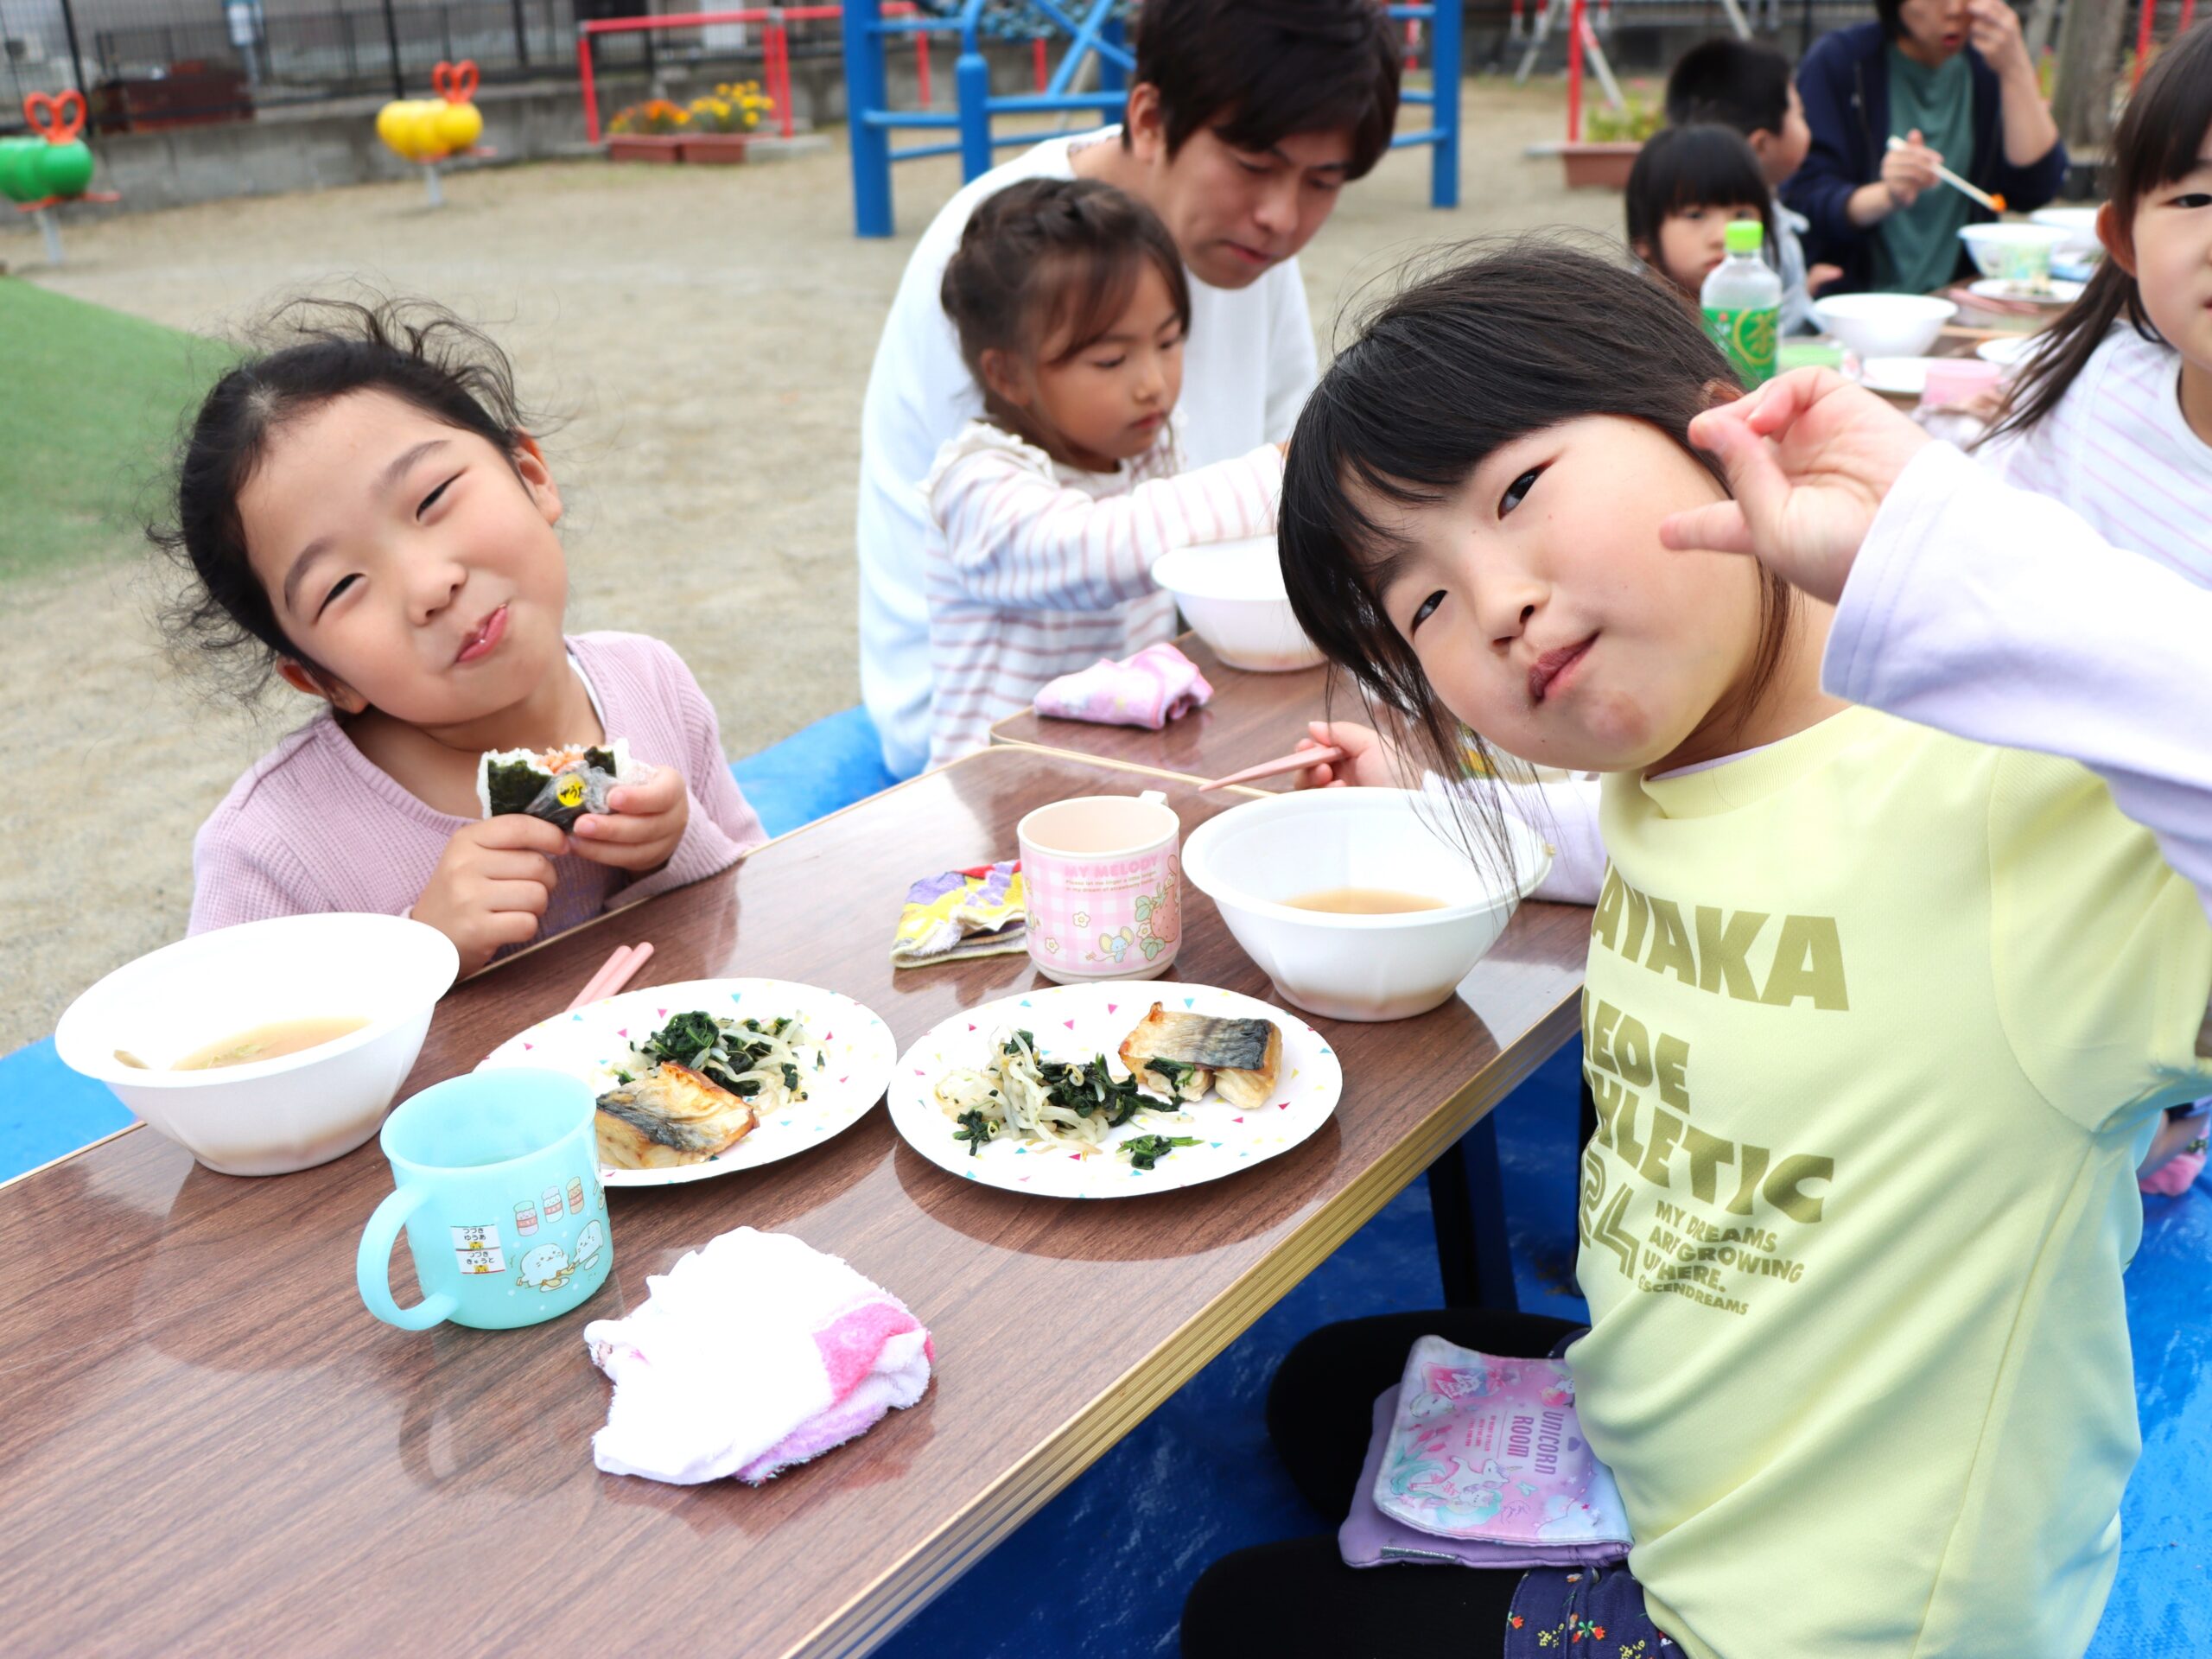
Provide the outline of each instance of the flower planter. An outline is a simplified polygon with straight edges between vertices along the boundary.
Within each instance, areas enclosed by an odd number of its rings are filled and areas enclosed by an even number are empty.
[[[684,136],[680,141],[680,159],[686,163],[715,164],[727,165],[741,163],[746,160],[747,148],[752,141],[752,135],[741,133],[706,133]]]
[[[607,142],[608,159],[618,162],[643,162],[672,164],[678,161],[680,148],[687,141],[674,135],[622,134],[610,137]]]
[[[1582,142],[1566,144],[1560,149],[1567,188],[1624,188],[1642,145],[1638,141],[1619,142]]]

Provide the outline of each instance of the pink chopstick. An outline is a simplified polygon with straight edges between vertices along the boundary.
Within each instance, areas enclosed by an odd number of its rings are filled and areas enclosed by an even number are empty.
[[[1201,792],[1309,768],[1319,765],[1339,763],[1349,758],[1348,753],[1339,747],[1328,746],[1302,751],[1249,767],[1201,785]]]
[[[653,953],[654,946],[648,941],[637,945],[619,947],[594,975],[564,1011],[573,1011],[619,993],[636,975]]]

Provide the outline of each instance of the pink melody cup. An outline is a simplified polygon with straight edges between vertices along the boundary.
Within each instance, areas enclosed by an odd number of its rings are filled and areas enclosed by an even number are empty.
[[[1182,900],[1179,818],[1157,791],[1138,796],[1091,795],[1040,806],[1022,817],[1017,832],[1027,902],[1028,954],[1039,973],[1059,983],[1154,977],[1172,965],[1180,940]]]

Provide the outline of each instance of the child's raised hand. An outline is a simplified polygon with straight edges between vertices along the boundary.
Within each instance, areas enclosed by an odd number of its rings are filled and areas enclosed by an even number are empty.
[[[429,880],[410,911],[413,918],[437,928],[453,940],[460,953],[461,974],[468,975],[485,966],[499,948],[533,939],[558,878],[552,860],[565,850],[565,838],[556,825],[523,814],[507,814],[467,824],[451,837]]]
[[[639,781],[623,784],[608,793],[609,812],[580,817],[569,830],[573,850],[588,860],[634,874],[646,874],[664,865],[676,850],[688,824],[689,798],[682,772],[671,766],[657,766]]]
[[[1371,728],[1351,721],[1316,721],[1309,723],[1310,736],[1297,744],[1298,751],[1332,747],[1344,750],[1347,759],[1338,763],[1321,763],[1294,774],[1300,789],[1351,785],[1377,787],[1395,786],[1400,781],[1397,754],[1387,739]]]
[[[1881,503],[1905,467],[1930,439],[1916,423],[1873,395],[1829,370],[1802,370],[1777,378],[1740,400],[1697,416],[1689,427],[1690,441],[1720,461],[1734,499],[1670,515],[1660,525],[1660,541],[1669,549],[1748,554],[1818,600],[1835,602]]]

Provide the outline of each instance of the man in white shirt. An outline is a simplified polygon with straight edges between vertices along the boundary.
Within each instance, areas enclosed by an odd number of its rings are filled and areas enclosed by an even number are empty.
[[[918,486],[945,442],[983,408],[938,296],[943,271],[976,205],[1007,185],[1033,176],[1102,179],[1146,201],[1173,235],[1190,276],[1192,310],[1182,392],[1186,462],[1196,467],[1287,438],[1318,372],[1311,323],[1295,256],[1328,217],[1342,184],[1367,174],[1388,149],[1398,103],[1399,51],[1382,8],[1372,0],[1146,0],[1135,24],[1135,69],[1122,126],[1049,139],[966,186],[939,213],[912,254],[879,344],[864,404],[858,528],[861,686],[891,772],[904,777],[921,769],[929,748],[931,674],[924,575],[930,523]]]

